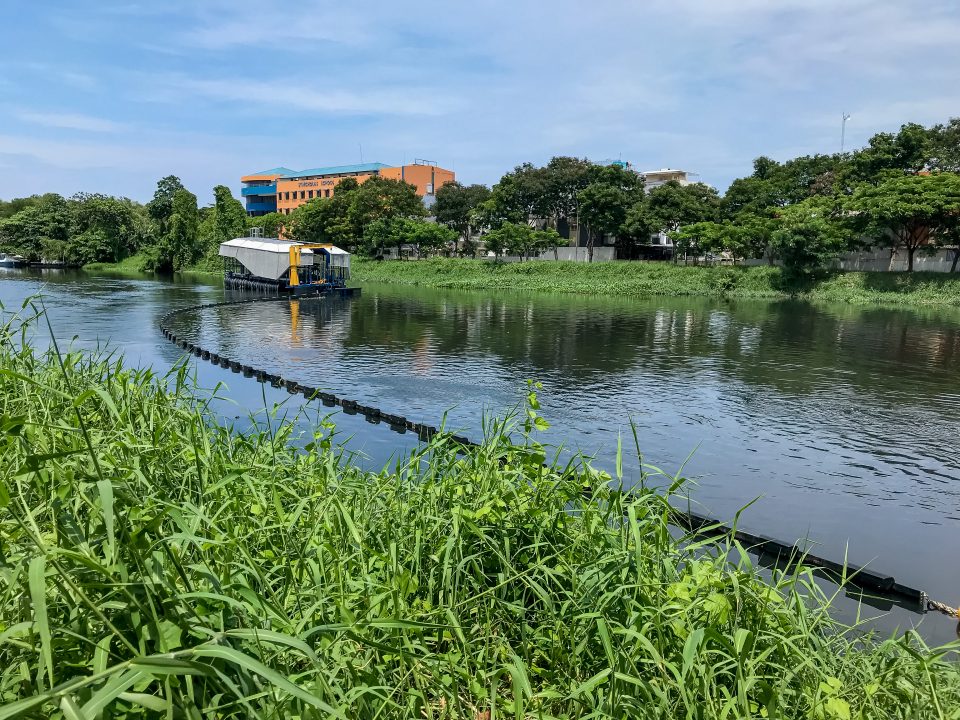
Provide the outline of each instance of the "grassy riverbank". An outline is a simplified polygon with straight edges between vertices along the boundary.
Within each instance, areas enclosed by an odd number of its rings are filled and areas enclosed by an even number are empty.
[[[143,258],[140,254],[136,254],[116,263],[111,263],[103,262],[85,264],[82,269],[86,271],[97,272],[115,272],[127,274],[141,272]]]
[[[552,262],[496,263],[480,260],[442,258],[418,261],[374,261],[357,258],[353,260],[352,276],[358,280],[465,289],[519,290],[621,296],[708,296],[753,299],[772,299],[792,297],[831,302],[925,306],[960,306],[960,276],[935,273],[890,273],[856,272],[838,273],[817,282],[801,285],[787,283],[777,267],[697,267],[658,262],[630,262],[600,263]]]
[[[136,254],[116,263],[90,263],[82,267],[84,271],[103,273],[115,273],[127,275],[134,274],[152,275],[143,270],[144,258],[142,254]],[[195,265],[176,273],[182,276],[204,278],[219,277],[223,274],[222,266],[218,267],[215,262],[203,261]]]
[[[746,560],[706,555],[670,535],[668,498],[654,491],[616,492],[590,470],[542,466],[545,452],[522,426],[492,427],[483,447],[459,457],[445,437],[380,474],[365,472],[338,456],[326,422],[301,450],[294,449],[292,425],[261,415],[259,432],[235,433],[205,411],[209,396],[198,390],[182,367],[163,377],[125,367],[115,358],[35,353],[8,325],[0,331],[0,432],[3,453],[0,490],[0,692],[0,716],[63,717],[301,717],[458,718],[661,717],[906,718],[947,717],[960,703],[960,670],[910,635],[874,645],[831,621],[828,603],[802,573],[763,580]]]

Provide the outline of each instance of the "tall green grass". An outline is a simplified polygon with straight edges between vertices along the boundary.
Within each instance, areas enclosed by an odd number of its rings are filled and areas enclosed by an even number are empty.
[[[416,261],[376,261],[354,258],[352,276],[359,281],[373,281],[463,289],[513,290],[621,296],[705,296],[747,299],[805,298],[810,300],[859,304],[885,304],[915,306],[960,306],[960,275],[928,273],[835,272],[819,280],[799,284],[784,277],[780,269],[767,266],[745,267],[718,267],[686,266],[663,262],[629,262],[595,263],[539,261],[516,263],[496,263],[484,260],[438,258]]]
[[[808,573],[778,574],[766,582],[732,542],[716,551],[671,535],[669,494],[650,490],[647,476],[630,492],[584,465],[555,465],[531,435],[539,424],[534,394],[519,420],[488,423],[484,446],[463,456],[445,435],[379,473],[365,472],[338,453],[332,425],[321,419],[314,434],[295,443],[294,426],[271,411],[258,419],[259,430],[240,432],[222,424],[206,409],[211,396],[199,390],[183,364],[164,375],[126,367],[121,358],[96,353],[35,351],[13,319],[0,331],[0,718],[572,718],[957,718],[960,705],[960,670],[939,651],[927,648],[913,633],[876,643],[837,624]]]

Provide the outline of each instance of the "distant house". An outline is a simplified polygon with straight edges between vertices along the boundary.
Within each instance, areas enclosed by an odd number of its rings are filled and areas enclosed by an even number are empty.
[[[652,189],[663,185],[671,181],[675,181],[682,185],[693,184],[689,177],[696,174],[688,171],[676,169],[664,168],[663,169],[647,171],[638,173],[644,177],[645,185],[645,190],[648,192]]]

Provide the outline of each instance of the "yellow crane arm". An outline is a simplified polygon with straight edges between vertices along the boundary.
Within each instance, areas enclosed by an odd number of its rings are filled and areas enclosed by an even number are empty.
[[[332,244],[327,243],[325,244],[302,244],[290,245],[289,252],[289,286],[294,287],[300,284],[297,268],[301,265],[301,251],[305,249],[328,249],[334,247]]]

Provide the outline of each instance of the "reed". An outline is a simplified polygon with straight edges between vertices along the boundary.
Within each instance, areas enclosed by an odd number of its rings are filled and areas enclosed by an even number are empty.
[[[880,641],[837,623],[808,572],[797,570],[764,580],[734,541],[712,547],[672,535],[670,496],[684,481],[648,467],[631,489],[580,462],[558,466],[535,438],[538,417],[535,387],[519,416],[487,423],[483,446],[461,455],[446,434],[380,472],[364,472],[339,451],[333,425],[321,416],[305,439],[272,408],[255,418],[256,428],[240,433],[207,412],[212,393],[199,389],[184,363],[163,374],[132,368],[110,353],[40,351],[31,346],[27,306],[0,329],[0,718],[512,718],[634,717],[655,718],[956,718],[960,702],[960,671],[942,649],[929,649],[913,633]]]
[[[353,279],[456,289],[509,290],[631,297],[666,296],[702,296],[741,299],[774,299],[793,298],[864,305],[877,304],[907,306],[960,307],[960,275],[928,272],[831,272],[818,279],[799,281],[784,276],[779,268],[766,266],[709,267],[676,265],[668,262],[644,262],[638,261],[598,263],[539,261],[508,263],[456,258],[436,258],[414,261],[373,261],[357,257],[353,260]]]

